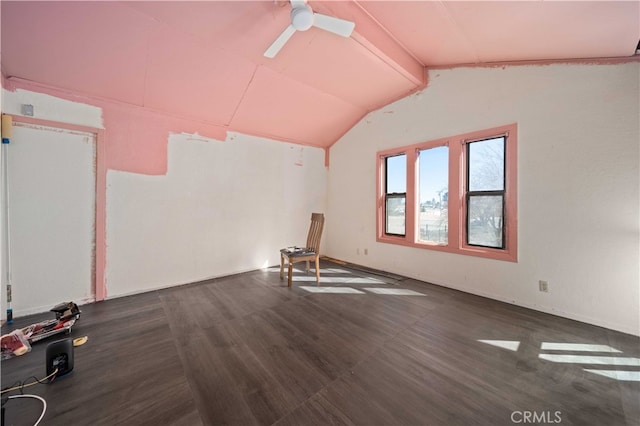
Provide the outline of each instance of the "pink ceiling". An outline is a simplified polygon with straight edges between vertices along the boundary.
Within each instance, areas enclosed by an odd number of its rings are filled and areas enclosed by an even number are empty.
[[[81,93],[146,107],[224,127],[230,130],[321,147],[329,146],[361,119],[363,115],[424,86],[428,67],[505,62],[628,57],[634,54],[640,37],[640,3],[636,1],[570,2],[540,1],[343,1],[309,1],[315,11],[355,21],[355,32],[348,40],[317,29],[296,33],[273,60],[261,55],[289,23],[290,5],[285,1],[262,1],[138,2],[1,2],[2,72],[5,77],[15,77]]]

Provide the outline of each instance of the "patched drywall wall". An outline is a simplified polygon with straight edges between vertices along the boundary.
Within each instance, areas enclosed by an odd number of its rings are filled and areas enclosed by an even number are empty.
[[[330,256],[508,302],[634,334],[640,334],[639,235],[639,171],[640,63],[613,65],[564,64],[494,68],[462,68],[430,71],[429,88],[368,115],[331,148],[328,203],[327,252]],[[504,125],[518,124],[518,182],[519,262],[512,263],[387,244],[376,242],[376,151]],[[538,280],[549,281],[549,293],[538,291]]]
[[[123,295],[271,266],[279,264],[279,249],[292,244],[304,244],[312,211],[325,212],[327,171],[324,165],[324,153],[322,149],[276,142],[244,135],[231,133],[224,144],[193,135],[177,134],[170,136],[168,173],[164,176],[150,176],[114,171],[108,173],[107,208],[107,243],[108,247],[107,278],[109,296]]]
[[[22,104],[33,105],[34,118],[101,129],[105,129],[105,138],[109,141],[105,148],[105,168],[151,175],[164,175],[167,170],[167,146],[169,134],[173,132],[197,133],[221,141],[225,140],[227,132],[225,127],[198,120],[166,113],[138,106],[66,91],[15,78],[3,80],[4,91],[3,112],[22,116]]]

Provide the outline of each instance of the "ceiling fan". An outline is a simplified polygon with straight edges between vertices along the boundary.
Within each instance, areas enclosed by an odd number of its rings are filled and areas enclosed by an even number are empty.
[[[334,17],[313,12],[310,6],[306,4],[306,0],[290,0],[291,8],[291,23],[264,53],[264,57],[274,58],[281,49],[296,31],[305,31],[313,26],[344,37],[349,37],[352,33],[355,26],[354,22],[349,21]]]

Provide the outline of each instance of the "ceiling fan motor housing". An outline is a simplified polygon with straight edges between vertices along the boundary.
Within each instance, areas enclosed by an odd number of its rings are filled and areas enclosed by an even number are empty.
[[[292,25],[296,30],[301,31],[305,31],[309,29],[313,24],[314,20],[313,12],[311,8],[307,5],[301,7],[296,7],[292,9],[291,14],[291,19]]]

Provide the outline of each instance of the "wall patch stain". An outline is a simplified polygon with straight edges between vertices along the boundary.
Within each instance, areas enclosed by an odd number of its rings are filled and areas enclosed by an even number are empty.
[[[292,163],[296,166],[302,167],[303,165],[304,151],[304,147],[292,147],[289,149],[294,150],[293,154],[294,158],[294,163]]]

